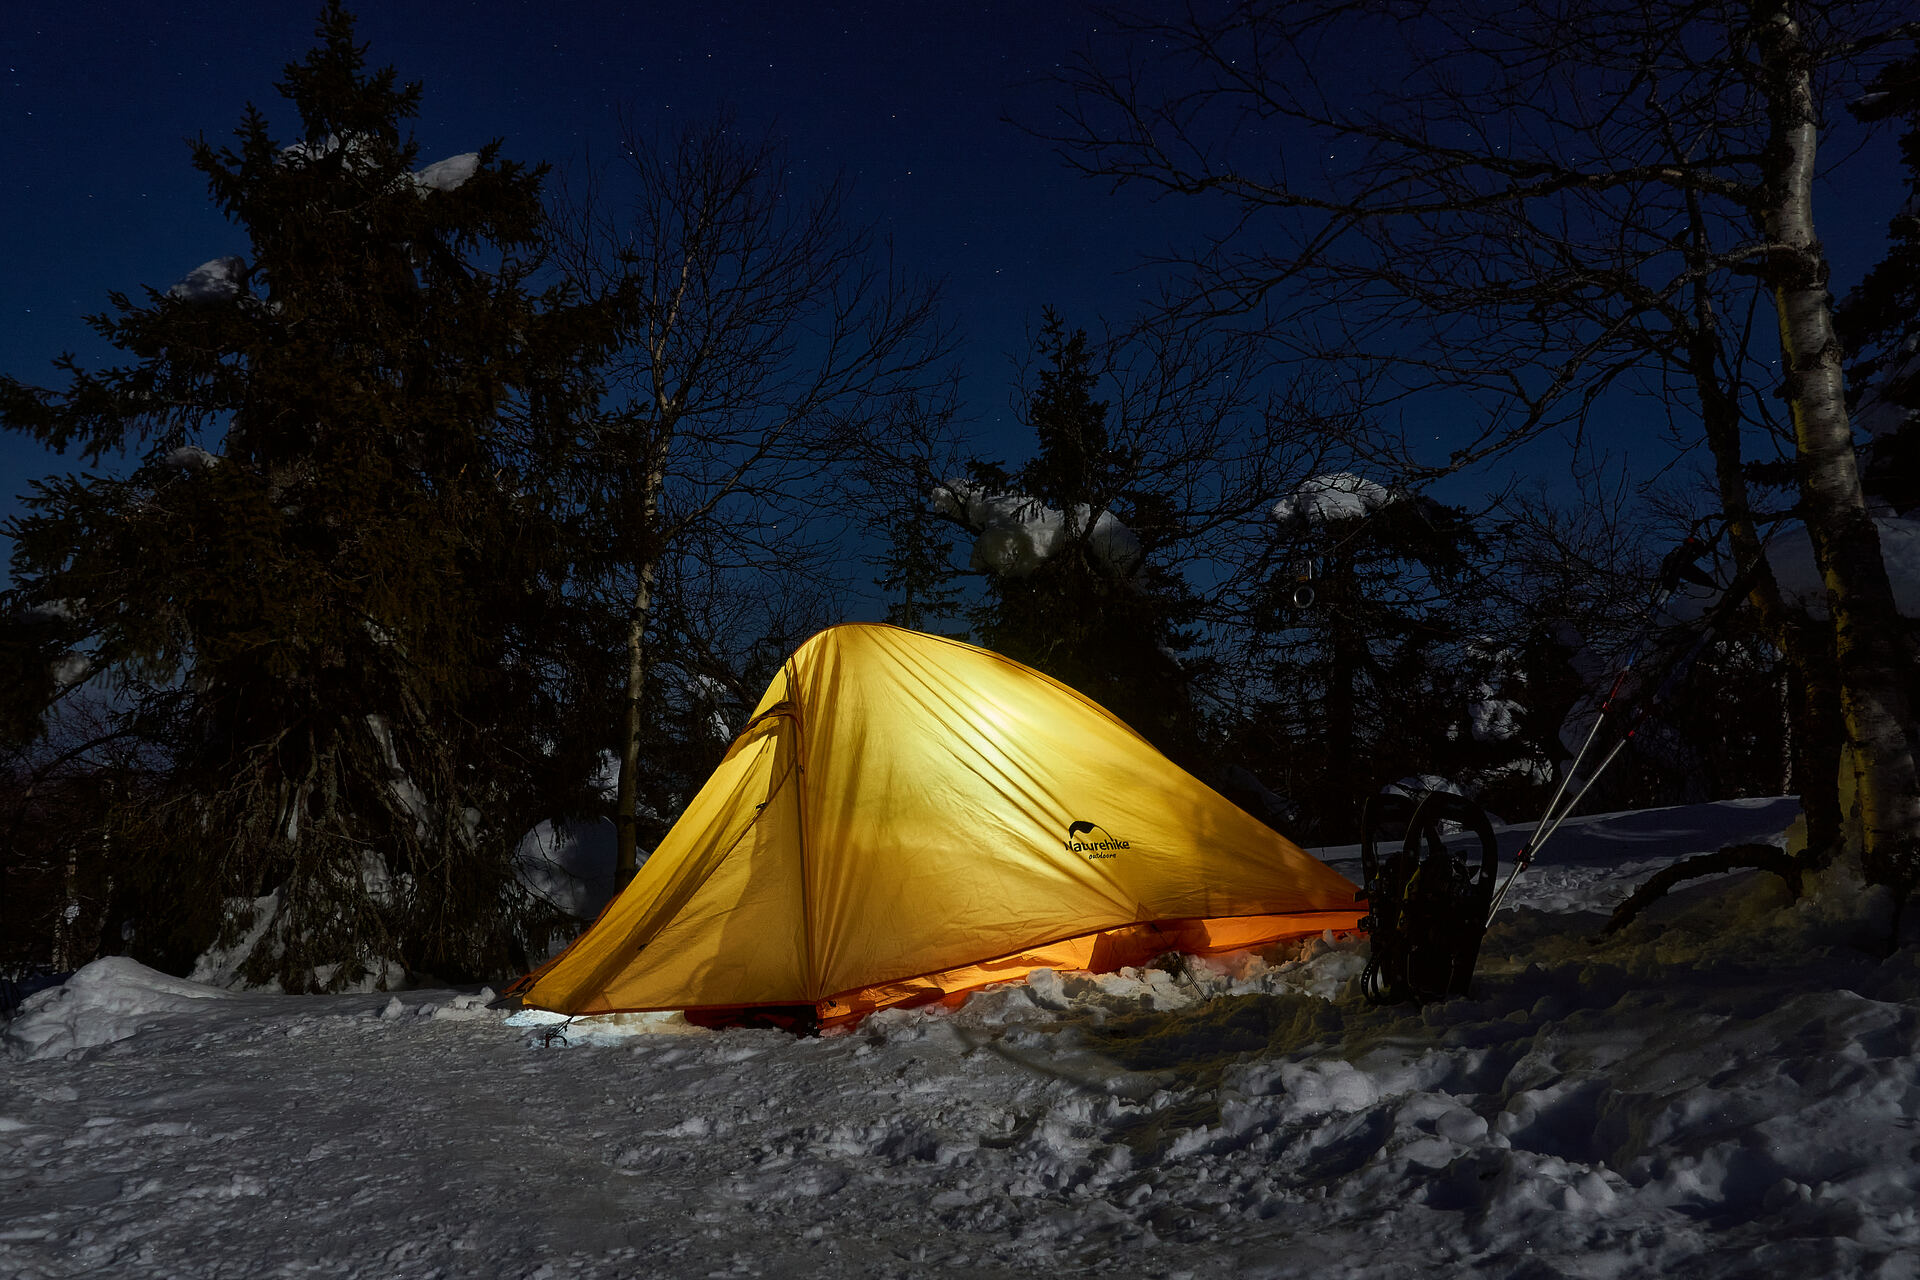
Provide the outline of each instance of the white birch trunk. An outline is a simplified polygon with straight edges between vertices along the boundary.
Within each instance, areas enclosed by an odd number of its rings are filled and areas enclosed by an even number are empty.
[[[637,804],[640,743],[644,719],[644,701],[648,660],[646,630],[650,615],[654,567],[649,561],[638,568],[636,589],[629,608],[627,635],[627,673],[623,701],[616,804],[616,891],[624,888],[637,872]]]
[[[635,584],[627,618],[627,675],[623,697],[616,797],[616,857],[615,892],[624,889],[638,871],[638,778],[649,656],[646,639],[658,562],[652,543],[664,471],[660,460],[665,448],[656,444],[641,500],[636,543],[645,549],[635,563]]]
[[[1841,347],[1833,331],[1827,260],[1815,233],[1812,198],[1817,132],[1809,55],[1789,0],[1756,0],[1753,10],[1762,81],[1768,96],[1770,134],[1763,162],[1765,194],[1757,216],[1769,246],[1766,271],[1780,326],[1787,395],[1796,435],[1803,513],[1825,584],[1835,632],[1843,717],[1850,746],[1864,869],[1871,881],[1892,884],[1902,893],[1913,886],[1916,836],[1920,836],[1920,794],[1909,731],[1913,722],[1897,654],[1899,621],[1875,528],[1865,505],[1844,398]]]

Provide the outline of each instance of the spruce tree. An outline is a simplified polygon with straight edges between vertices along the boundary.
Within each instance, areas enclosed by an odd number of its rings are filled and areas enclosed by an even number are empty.
[[[277,894],[277,919],[250,953],[246,976],[296,989],[347,984],[390,959],[449,978],[503,969],[510,961],[511,848],[530,804],[525,792],[558,711],[531,645],[558,593],[553,537],[532,475],[542,416],[557,413],[566,355],[543,335],[547,310],[525,284],[542,244],[541,174],[499,158],[496,145],[424,169],[405,129],[421,89],[368,66],[351,18],[336,1],[323,11],[316,47],[277,84],[300,122],[290,143],[250,104],[230,146],[196,143],[191,160],[249,247],[137,302],[119,293],[91,325],[131,359],[97,372],[62,358],[63,390],[0,382],[0,420],[56,448],[129,455],[124,474],[77,474],[39,485],[14,533],[17,604],[72,621],[94,666],[120,687],[123,718],[162,753],[163,803],[110,815],[135,857],[118,874],[137,954],[179,967],[212,938],[222,902]]]
[[[874,583],[892,595],[884,620],[892,624],[916,630],[933,630],[939,621],[953,618],[960,609],[961,588],[956,584],[957,572],[952,565],[952,541],[914,495],[915,500],[892,513],[887,528],[888,545],[878,561],[884,572]]]
[[[1298,806],[1303,831],[1319,842],[1357,839],[1362,802],[1376,788],[1410,774],[1442,773],[1463,776],[1486,764],[1459,729],[1474,684],[1460,644],[1474,633],[1468,603],[1480,540],[1462,510],[1336,475],[1310,480],[1276,514],[1283,518],[1250,639],[1270,665],[1276,697],[1253,721],[1244,747],[1269,775],[1281,779]],[[1339,499],[1350,487],[1358,501],[1317,505],[1316,489]]]
[[[1098,380],[1088,336],[1048,308],[1038,340],[1039,371],[1023,415],[1037,446],[1033,457],[1011,477],[992,465],[975,465],[974,481],[984,489],[1019,493],[1061,517],[1059,545],[1025,578],[992,573],[973,619],[981,643],[1055,677],[1110,709],[1170,756],[1191,767],[1197,763],[1201,734],[1188,677],[1177,655],[1191,648],[1198,605],[1185,583],[1156,553],[1179,529],[1170,501],[1137,483],[1135,455],[1108,435],[1108,403],[1094,398]],[[1139,538],[1139,553],[1122,564],[1101,549],[1101,535],[1117,522]]]
[[[1908,126],[1898,143],[1907,178],[1907,200],[1889,225],[1889,252],[1835,310],[1836,329],[1854,359],[1847,369],[1850,408],[1869,410],[1875,433],[1862,480],[1867,490],[1903,512],[1920,506],[1920,54],[1920,49],[1882,71],[1870,85],[1871,92],[1852,108],[1855,115],[1868,121],[1904,119]]]

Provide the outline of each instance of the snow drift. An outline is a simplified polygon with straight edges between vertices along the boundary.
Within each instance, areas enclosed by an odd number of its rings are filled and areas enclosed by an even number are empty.
[[[227,999],[228,993],[202,984],[166,975],[125,957],[107,957],[91,962],[61,985],[36,994],[25,1001],[0,1038],[10,1056],[30,1060],[57,1057],[131,1038],[161,1015],[192,1011],[198,1003]]]

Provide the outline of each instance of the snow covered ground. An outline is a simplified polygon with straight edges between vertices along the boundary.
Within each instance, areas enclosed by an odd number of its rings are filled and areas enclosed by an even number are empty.
[[[1605,912],[1650,871],[1680,855],[1781,832],[1792,801],[1749,801],[1574,820],[1489,934],[1474,997],[1420,1010],[1368,1007],[1356,997],[1361,944],[1315,942],[1303,959],[1249,956],[1102,977],[1050,974],[976,995],[960,1011],[892,1011],[835,1037],[574,1022],[561,1037],[485,1006],[485,992],[293,998],[219,992],[108,960],[36,999],[7,1030],[0,1091],[0,1277],[855,1276],[1912,1276],[1919,1272],[1920,948],[1878,960],[1860,923],[1876,904],[1845,885],[1798,905],[1766,878],[1741,874],[1686,887],[1623,935],[1595,942]]]

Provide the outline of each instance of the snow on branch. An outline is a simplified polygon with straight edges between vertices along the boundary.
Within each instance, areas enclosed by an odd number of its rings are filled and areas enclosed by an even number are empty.
[[[1766,541],[1765,554],[1785,603],[1817,619],[1828,617],[1828,587],[1818,565],[1809,535],[1804,526],[1789,526],[1778,531]],[[1873,520],[1898,615],[1910,619],[1920,619],[1920,520],[1878,515]],[[1669,624],[1690,624],[1718,605],[1724,589],[1687,585],[1668,600],[1660,620]]]
[[[1284,525],[1313,526],[1369,514],[1397,500],[1399,495],[1374,482],[1346,472],[1338,472],[1312,477],[1300,483],[1286,496],[1277,501],[1270,511],[1274,519]]]
[[[314,164],[344,149],[343,165],[350,171],[363,172],[373,168],[372,162],[365,157],[373,150],[373,144],[365,134],[350,135],[343,141],[338,134],[329,133],[324,140],[310,143],[304,140],[290,144],[281,150],[279,160],[282,165],[299,166]]]
[[[478,152],[467,152],[442,159],[412,174],[412,181],[423,194],[428,190],[445,192],[454,190],[470,179],[478,169],[480,157]]]
[[[961,522],[977,534],[970,561],[972,568],[1016,580],[1029,577],[1068,543],[1068,524],[1065,514],[1026,495],[994,492],[974,483],[951,480],[935,487],[930,495],[935,512]],[[1095,515],[1087,503],[1073,507],[1074,527],[1083,534],[1090,557],[1099,565],[1118,576],[1129,576],[1139,565],[1142,553],[1138,536],[1107,509]]]
[[[183,445],[168,452],[161,460],[163,465],[193,472],[209,472],[222,461],[219,457],[196,445]]]
[[[201,264],[168,290],[168,296],[179,301],[197,304],[220,302],[237,297],[244,291],[245,261],[237,256],[224,256]]]
[[[282,149],[279,162],[289,165],[313,164],[339,151],[345,150],[344,166],[350,171],[363,172],[375,167],[368,157],[373,145],[364,135],[350,136],[343,142],[337,134],[329,134],[322,142],[296,142]],[[471,179],[479,167],[481,153],[474,151],[448,156],[406,176],[421,195],[431,191],[450,192]]]

